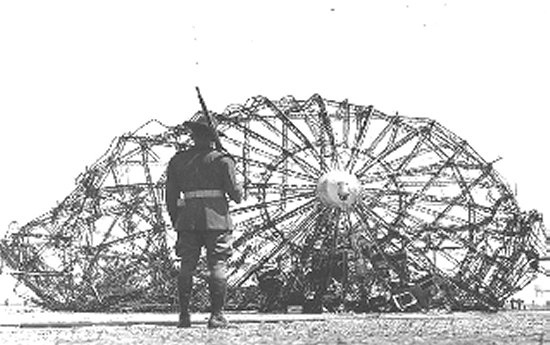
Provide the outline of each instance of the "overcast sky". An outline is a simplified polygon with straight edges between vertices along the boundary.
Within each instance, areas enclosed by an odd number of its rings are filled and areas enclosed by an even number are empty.
[[[242,103],[259,93],[274,100],[290,94],[305,100],[315,92],[329,99],[373,106],[384,113],[433,118],[467,141],[488,161],[502,157],[495,167],[512,187],[517,185],[519,205],[526,210],[535,208],[550,216],[548,162],[550,103],[550,44],[550,1],[390,1],[135,1],[19,1],[0,1],[0,146],[2,161],[0,226],[4,229],[12,219],[23,224],[51,208],[74,188],[74,179],[106,150],[113,137],[134,130],[152,117],[172,126],[182,122],[199,109],[194,87],[199,86],[210,109],[220,112],[230,103]]]

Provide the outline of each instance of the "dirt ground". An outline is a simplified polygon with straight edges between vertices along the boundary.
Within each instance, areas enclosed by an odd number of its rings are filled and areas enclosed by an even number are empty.
[[[41,326],[26,327],[4,324],[0,326],[0,344],[33,344],[37,345],[56,344],[223,344],[397,344],[550,344],[550,311],[505,311],[496,313],[471,313],[431,314],[348,314],[328,315],[324,320],[306,321],[274,321],[273,316],[263,323],[261,313],[255,323],[239,321],[238,315],[230,315],[235,321],[236,328],[220,330],[208,330],[203,322],[198,322],[189,329],[177,329],[171,324],[148,323],[140,324],[116,325],[112,326],[107,324],[80,326],[49,327]],[[46,323],[51,313],[40,313],[39,319]]]

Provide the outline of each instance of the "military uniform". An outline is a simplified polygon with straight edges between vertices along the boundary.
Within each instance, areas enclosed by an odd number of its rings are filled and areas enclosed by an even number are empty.
[[[210,147],[211,140],[194,141],[196,145],[187,150],[179,152],[170,160],[167,171],[166,192],[166,204],[173,225],[178,234],[176,245],[176,253],[181,259],[181,266],[178,278],[178,290],[180,306],[180,327],[189,327],[188,307],[192,286],[192,277],[199,259],[201,247],[205,246],[207,250],[207,260],[210,273],[209,290],[210,288],[212,317],[222,312],[226,291],[225,262],[232,254],[231,239],[232,222],[228,210],[228,197],[237,203],[241,201],[242,191],[236,181],[234,162],[231,157]]]
[[[225,193],[236,202],[241,202],[241,190],[235,180],[234,163],[232,158],[209,147],[195,147],[177,153],[171,160],[168,166],[166,192],[168,210],[173,224],[178,232],[184,231],[211,230],[231,230],[232,226],[230,217],[228,213],[228,206]],[[177,203],[181,192],[184,196],[181,209],[178,208]]]

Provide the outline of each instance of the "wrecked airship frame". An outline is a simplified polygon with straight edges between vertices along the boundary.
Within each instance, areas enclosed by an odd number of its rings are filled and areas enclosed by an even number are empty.
[[[506,300],[533,280],[539,270],[538,260],[545,252],[545,232],[541,214],[535,211],[523,212],[491,162],[487,162],[465,141],[432,119],[387,115],[370,106],[331,101],[315,95],[304,101],[289,96],[275,102],[259,95],[240,105],[233,105],[217,116],[223,146],[236,159],[238,176],[244,187],[246,199],[242,204],[230,204],[235,226],[235,252],[229,264],[229,309],[283,310],[287,305],[302,305],[304,312],[348,310],[359,311],[405,311],[435,308],[497,310]],[[181,125],[166,126],[154,119],[133,132],[114,139],[108,151],[78,177],[74,191],[51,210],[6,235],[1,241],[0,252],[11,273],[35,293],[38,304],[54,310],[100,310],[143,309],[161,306],[176,308],[175,277],[178,263],[172,248],[176,237],[165,210],[163,190],[167,162],[175,152],[190,145],[189,135]],[[206,277],[200,271],[196,280],[195,309],[207,309]]]

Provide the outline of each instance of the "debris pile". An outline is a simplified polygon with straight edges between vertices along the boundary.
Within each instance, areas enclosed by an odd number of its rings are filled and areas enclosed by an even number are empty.
[[[545,231],[540,213],[521,211],[511,191],[490,162],[485,161],[468,143],[432,119],[387,115],[371,107],[327,100],[315,95],[305,101],[289,96],[275,102],[259,95],[242,105],[231,105],[221,114],[216,114],[223,145],[234,157],[247,201],[230,207],[235,225],[235,253],[229,264],[230,306],[274,311],[298,304],[307,312],[347,310],[364,311],[404,311],[437,308],[460,310],[477,309],[499,309],[506,299],[532,281],[540,270],[537,264],[545,249]],[[35,292],[40,304],[52,309],[77,310],[103,310],[172,308],[177,304],[174,279],[178,264],[172,248],[175,237],[162,200],[166,166],[172,154],[190,144],[189,136],[180,125],[167,127],[154,119],[135,131],[116,138],[107,152],[81,174],[72,193],[50,211],[6,235],[0,242],[0,254],[16,277]],[[207,292],[197,284],[197,309],[207,308]]]

